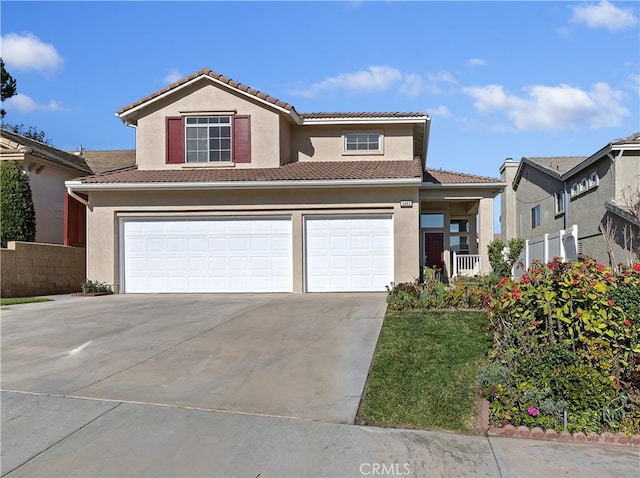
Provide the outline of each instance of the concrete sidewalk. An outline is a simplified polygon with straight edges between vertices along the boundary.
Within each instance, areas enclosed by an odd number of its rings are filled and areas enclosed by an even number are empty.
[[[571,444],[507,438],[490,438],[436,432],[384,429],[314,421],[179,407],[2,392],[2,474],[11,477],[41,476],[90,477],[136,476],[143,477],[328,477],[399,476],[434,477],[637,477],[640,469],[640,450],[631,447]]]

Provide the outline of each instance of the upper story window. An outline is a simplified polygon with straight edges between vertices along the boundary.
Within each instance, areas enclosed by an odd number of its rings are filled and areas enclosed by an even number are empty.
[[[590,174],[589,181],[589,188],[593,188],[598,186],[599,184],[599,176],[597,172],[598,171],[594,171]]]
[[[344,151],[348,153],[361,152],[382,152],[382,134],[378,133],[352,133],[344,135]]]
[[[201,166],[251,162],[251,123],[249,115],[207,114],[166,117],[166,164],[184,164]]]
[[[570,192],[570,196],[573,197],[577,195],[579,191],[579,187],[578,183],[574,183],[571,185]]]
[[[555,208],[556,216],[565,212],[565,192],[563,191],[559,191],[555,193]]]
[[[231,116],[197,116],[185,118],[185,129],[186,163],[230,162],[232,158],[232,149]]]
[[[532,229],[541,225],[541,211],[540,204],[538,204],[531,209],[531,225]]]

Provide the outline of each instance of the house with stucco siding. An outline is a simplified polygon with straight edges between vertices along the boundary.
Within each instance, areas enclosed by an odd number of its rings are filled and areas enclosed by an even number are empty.
[[[493,199],[505,185],[498,179],[426,168],[431,119],[426,113],[345,112],[299,113],[292,105],[205,68],[116,111],[123,123],[136,129],[135,167],[66,181],[69,194],[86,198],[87,220],[87,274],[90,279],[113,284],[115,292],[274,292],[383,291],[392,284],[418,279],[424,266],[441,267],[446,278],[463,269],[477,273],[490,271],[485,249],[493,237]]]

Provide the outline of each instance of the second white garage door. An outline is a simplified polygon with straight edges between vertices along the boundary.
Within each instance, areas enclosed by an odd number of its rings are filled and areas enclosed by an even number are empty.
[[[121,223],[122,240],[121,245],[124,292],[156,293],[161,292],[289,292],[293,291],[292,272],[292,229],[290,217],[255,217],[251,218],[139,218],[123,219]]]
[[[309,292],[362,291],[384,291],[393,280],[394,257],[393,252],[393,217],[389,215],[359,216],[313,216],[305,218],[306,289]]]

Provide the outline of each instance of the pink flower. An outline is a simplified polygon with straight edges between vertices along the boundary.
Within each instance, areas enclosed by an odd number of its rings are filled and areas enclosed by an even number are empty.
[[[608,305],[610,306],[614,306],[615,304],[615,302],[613,300],[609,299],[608,301]]]
[[[536,326],[538,325],[538,322],[534,320],[531,322],[531,325],[535,327]]]
[[[529,407],[528,410],[529,415],[533,416],[534,417],[538,416],[539,412],[539,411],[537,408],[533,407]]]
[[[631,321],[627,319],[625,320],[624,320],[623,324],[627,327],[631,326]]]

